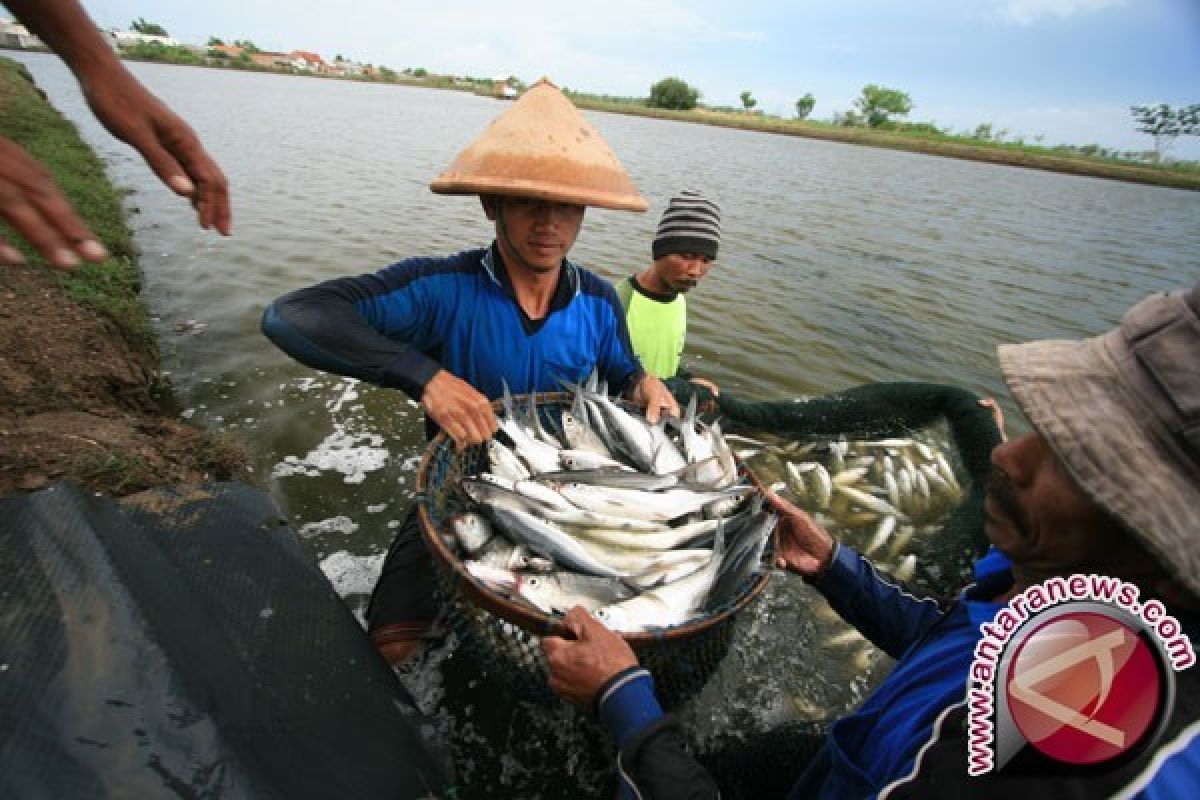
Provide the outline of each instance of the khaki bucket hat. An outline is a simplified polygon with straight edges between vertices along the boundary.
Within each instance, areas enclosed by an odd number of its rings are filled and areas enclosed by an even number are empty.
[[[646,211],[648,205],[600,134],[554,84],[543,78],[526,92],[455,158],[449,167],[431,183],[430,188],[440,194],[491,194],[528,197],[621,210]]]
[[[1118,328],[1100,336],[1080,341],[1045,341],[998,347],[999,359],[1004,376],[1022,409],[1084,491],[1132,531],[1177,581],[1200,599],[1200,286],[1191,289],[1153,295],[1129,310]]]

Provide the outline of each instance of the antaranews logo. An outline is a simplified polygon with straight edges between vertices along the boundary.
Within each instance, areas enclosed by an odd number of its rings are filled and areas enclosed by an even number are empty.
[[[1167,723],[1175,692],[1174,672],[1191,667],[1196,660],[1192,645],[1179,623],[1157,599],[1139,603],[1139,587],[1112,577],[1075,574],[1030,587],[1013,598],[991,621],[980,626],[981,637],[975,648],[968,690],[968,774],[975,776],[1001,770],[1028,745],[1055,761],[1077,765],[1099,764],[1144,750],[1158,738]]]

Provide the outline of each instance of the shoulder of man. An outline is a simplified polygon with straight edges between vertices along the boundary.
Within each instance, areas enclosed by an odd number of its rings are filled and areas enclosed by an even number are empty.
[[[388,284],[389,289],[395,289],[419,279],[457,273],[475,273],[485,270],[484,257],[488,251],[485,247],[462,251],[451,256],[422,256],[412,257],[393,263],[375,274]]]
[[[601,298],[617,307],[621,306],[617,291],[611,282],[588,269],[572,262],[571,266],[574,272],[579,294],[589,297]]]
[[[614,284],[614,289],[623,309],[628,312],[634,289],[632,276],[628,276]]]
[[[880,799],[921,798],[936,796],[969,796],[976,800],[1006,800],[1016,795],[1028,800],[1041,798],[1135,796],[1144,788],[1155,783],[1169,754],[1196,746],[1194,724],[1200,716],[1200,672],[1194,675],[1188,670],[1178,675],[1175,707],[1166,729],[1154,745],[1131,759],[1119,759],[1111,765],[1077,766],[1054,761],[1028,746],[1000,771],[974,777],[967,774],[970,740],[968,712],[965,702],[948,707],[935,725],[931,739],[922,747],[910,772],[887,786],[879,794]]]

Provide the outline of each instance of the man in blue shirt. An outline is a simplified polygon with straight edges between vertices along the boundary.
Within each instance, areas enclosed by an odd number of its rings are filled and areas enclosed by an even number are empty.
[[[1012,597],[1049,579],[1079,574],[1113,576],[1137,587],[1143,602],[1156,598],[1192,639],[1200,634],[1200,317],[1200,284],[1191,290],[1151,296],[1131,310],[1117,329],[1094,339],[1002,346],[998,352],[1006,380],[1035,430],[998,446],[992,453],[993,472],[988,484],[984,528],[994,548],[976,566],[976,582],[946,608],[910,594],[851,548],[838,543],[802,511],[776,497],[771,501],[780,513],[775,552],[779,565],[811,582],[846,620],[897,661],[895,669],[858,710],[833,722],[821,751],[808,764],[780,765],[799,774],[788,797],[1012,797],[1110,796],[1194,797],[1200,777],[1200,669],[1178,672],[1162,732],[1151,746],[1075,770],[1027,748],[1001,770],[974,779],[967,774],[966,686],[981,629]],[[594,708],[618,739],[618,772],[626,797],[717,797],[717,783],[685,752],[682,731],[658,706],[650,674],[639,667],[625,640],[576,607],[563,621],[572,638],[548,637],[542,641],[553,690],[572,703]]]
[[[486,217],[494,223],[496,238],[491,245],[450,256],[409,258],[373,274],[332,280],[282,296],[263,312],[262,330],[278,347],[308,366],[401,390],[420,402],[430,422],[451,437],[459,449],[485,442],[498,428],[490,401],[500,396],[506,384],[515,394],[562,390],[562,381],[581,382],[595,369],[613,393],[622,392],[646,408],[647,418],[656,422],[662,413],[678,415],[678,405],[661,381],[645,373],[634,355],[618,299],[610,284],[567,259],[588,205],[640,211],[648,207],[602,138],[556,86],[544,80],[534,86],[457,157],[430,187],[441,194],[479,194]],[[388,554],[366,615],[373,641],[389,663],[400,664],[414,653],[434,618],[432,562],[420,538],[415,514],[410,511]]]

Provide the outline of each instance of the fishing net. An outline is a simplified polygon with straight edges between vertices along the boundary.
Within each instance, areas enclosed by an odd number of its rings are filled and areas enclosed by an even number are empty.
[[[743,462],[760,480],[811,513],[838,538],[867,553],[877,533],[881,515],[868,513],[835,515],[815,504],[810,492],[798,493],[787,467],[818,463],[829,473],[847,470],[859,458],[887,456],[899,466],[906,458],[929,480],[930,455],[941,455],[954,474],[960,492],[944,494],[926,507],[906,508],[910,532],[902,527],[869,554],[885,569],[902,564],[902,555],[914,555],[915,567],[906,582],[937,596],[953,595],[970,579],[972,562],[986,551],[982,509],[991,452],[1002,440],[991,411],[979,404],[980,396],[959,387],[913,382],[872,383],[829,394],[795,401],[751,401],[723,393],[716,399],[686,381],[672,380],[667,384],[683,404],[695,393],[713,401],[717,415],[735,447],[739,432],[759,439],[759,448],[738,451]],[[878,466],[863,476],[864,483],[880,483]]]
[[[958,387],[919,383],[876,383],[798,401],[755,402],[723,393],[719,398],[706,397],[742,464],[762,482],[814,515],[835,537],[866,553],[885,572],[907,565],[913,568],[904,581],[912,593],[946,600],[972,579],[972,564],[986,549],[982,510],[991,452],[1002,439],[991,411],[979,405],[979,396]],[[811,480],[798,488],[790,473],[808,464],[819,464],[831,475],[853,471],[855,460],[884,455],[898,467],[906,457],[915,464],[927,462],[926,455],[941,455],[953,471],[960,491],[918,509],[901,502],[902,521],[888,540],[872,549],[883,517],[853,508],[842,515],[813,496]],[[725,735],[694,743],[700,759],[719,782],[723,797],[744,798],[784,796],[818,751],[833,715],[820,719],[784,719],[760,730],[728,730]],[[824,632],[819,640],[810,640],[803,657],[825,660],[822,670],[834,675],[861,670],[850,655],[858,645],[832,647]],[[667,382],[682,404],[690,399],[695,387],[685,382]],[[859,486],[876,482],[881,470],[872,462]],[[771,692],[754,695],[760,702],[769,703]],[[809,698],[820,712],[821,692]],[[786,663],[778,654],[764,658]],[[807,480],[817,469],[802,474]]]
[[[475,658],[485,672],[516,699],[549,704],[559,702],[547,688],[546,670],[540,647],[540,637],[554,632],[558,618],[542,612],[525,603],[498,594],[465,570],[447,523],[452,515],[474,507],[460,487],[463,479],[487,470],[487,452],[479,446],[457,453],[447,436],[440,433],[430,444],[417,473],[418,511],[422,533],[436,566],[439,592],[447,625],[458,634],[461,648]],[[703,612],[685,624],[648,633],[624,633],[643,665],[653,673],[663,707],[675,707],[698,693],[721,662],[732,638],[735,615],[757,597],[766,584],[769,572],[765,569],[748,579],[728,600]],[[535,396],[536,406],[545,426],[552,424],[552,416],[570,406],[570,394],[553,393]],[[523,406],[528,398],[516,398]]]

